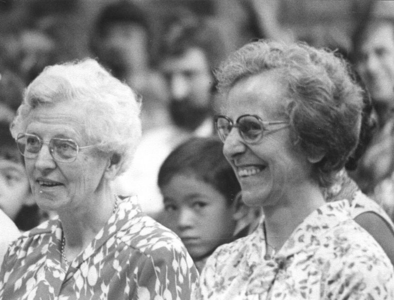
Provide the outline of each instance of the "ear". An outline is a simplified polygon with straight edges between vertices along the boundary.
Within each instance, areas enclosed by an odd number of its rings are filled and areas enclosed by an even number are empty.
[[[319,153],[315,153],[307,155],[307,160],[312,164],[318,163],[319,162],[324,158],[325,154],[325,152],[321,152]]]
[[[117,175],[120,168],[120,165],[121,157],[119,154],[115,153],[113,153],[109,159],[107,165],[104,176],[106,178],[109,180],[113,180],[116,176]]]
[[[246,217],[249,211],[249,207],[245,205],[243,201],[242,200],[242,192],[239,192],[235,198],[232,205],[232,209],[233,211],[232,216],[235,221],[237,221],[237,222]]]

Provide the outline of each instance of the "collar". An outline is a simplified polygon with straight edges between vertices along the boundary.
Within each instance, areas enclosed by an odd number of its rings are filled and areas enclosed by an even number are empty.
[[[294,255],[307,249],[312,252],[316,251],[320,244],[319,240],[329,231],[337,227],[342,223],[351,219],[349,212],[350,204],[348,200],[343,200],[325,204],[311,213],[294,231],[277,254],[277,259],[284,259]]]
[[[308,216],[304,220],[301,224],[299,224],[284,244],[281,249],[278,250],[274,258],[277,262],[282,261],[298,253],[306,250],[314,252],[320,244],[318,241],[330,230],[338,226],[342,223],[351,219],[349,212],[350,208],[350,202],[346,199],[325,204],[314,211]],[[264,246],[266,237],[265,237],[263,229],[264,216],[261,217],[256,233],[258,237],[258,242],[262,254],[261,256],[262,260],[266,252]]]

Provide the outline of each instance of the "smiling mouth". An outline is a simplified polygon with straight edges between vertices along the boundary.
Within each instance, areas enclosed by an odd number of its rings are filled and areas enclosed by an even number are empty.
[[[40,186],[41,187],[54,187],[62,185],[62,184],[55,182],[49,181],[37,180],[37,182]]]
[[[198,238],[186,237],[188,238],[181,238],[182,242],[185,244],[193,244],[197,242],[198,240]]]
[[[254,167],[240,167],[237,172],[239,177],[245,177],[252,176],[261,172],[267,167],[259,166],[261,167],[259,167],[252,166]]]

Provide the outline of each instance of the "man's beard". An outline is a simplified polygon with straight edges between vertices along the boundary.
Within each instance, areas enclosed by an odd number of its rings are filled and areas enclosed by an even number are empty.
[[[169,104],[169,110],[171,119],[175,125],[188,131],[192,131],[196,130],[211,113],[212,111],[210,106],[198,106],[192,103],[192,101],[188,99],[184,99],[180,100],[171,100]]]

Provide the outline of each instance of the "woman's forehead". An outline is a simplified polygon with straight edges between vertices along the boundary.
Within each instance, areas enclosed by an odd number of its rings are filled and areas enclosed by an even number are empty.
[[[236,115],[249,114],[257,114],[263,118],[275,116],[283,113],[287,95],[286,87],[276,73],[268,72],[249,77],[238,82],[229,92],[223,106],[223,113]]]
[[[41,106],[36,108],[31,111],[26,120],[26,131],[34,133],[34,131],[42,131],[51,132],[56,134],[75,135],[84,135],[84,114],[79,110],[68,103],[60,103],[53,106]]]

